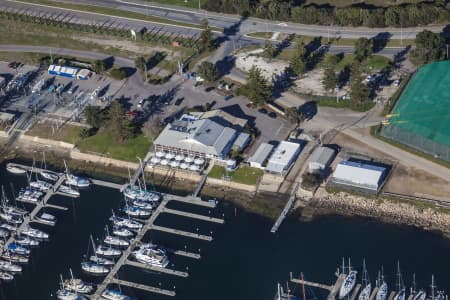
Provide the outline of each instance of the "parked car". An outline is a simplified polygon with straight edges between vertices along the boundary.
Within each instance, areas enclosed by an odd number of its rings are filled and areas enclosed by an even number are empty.
[[[272,118],[276,118],[277,116],[278,115],[274,112],[270,112],[269,111],[268,116]]]
[[[143,99],[139,101],[137,105],[138,108],[142,108],[146,100],[147,99]]]
[[[263,114],[267,114],[268,113],[267,109],[263,108],[259,108],[261,109],[258,109],[258,112]]]
[[[398,87],[400,83],[400,80],[398,79],[396,80],[395,80],[393,84],[394,84],[395,87]]]

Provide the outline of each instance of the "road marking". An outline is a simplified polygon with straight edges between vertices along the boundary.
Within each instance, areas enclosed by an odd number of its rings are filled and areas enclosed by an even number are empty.
[[[201,31],[201,30],[202,29],[193,27],[187,26],[178,25],[145,20],[118,16],[105,14],[101,13],[97,13],[79,10],[59,7],[55,6],[51,6],[47,5],[34,3],[24,2],[16,0],[6,0],[9,2],[18,3],[26,5],[36,6],[41,7],[67,11],[76,12],[88,14],[101,16],[105,17],[116,18],[125,20],[142,22],[167,26],[170,26]],[[211,32],[222,33],[218,31],[217,31],[213,31]]]

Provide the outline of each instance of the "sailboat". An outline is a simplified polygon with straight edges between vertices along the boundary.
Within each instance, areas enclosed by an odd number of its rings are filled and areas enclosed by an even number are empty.
[[[381,277],[379,272],[379,276],[378,281],[379,289],[376,295],[376,300],[386,300],[388,293],[388,286],[386,282],[384,281],[383,266],[382,268],[381,275]]]
[[[22,216],[28,213],[28,211],[19,208],[15,206],[11,205],[8,204],[9,201],[4,190],[3,184],[2,186],[2,193],[1,202],[2,210],[6,213],[13,215]]]
[[[11,274],[7,272],[0,271],[0,279],[6,282],[11,281],[14,279],[14,276]]]
[[[357,275],[357,271],[351,270],[350,258],[349,260],[349,272],[348,274],[345,278],[340,288],[339,293],[339,299],[342,299],[348,295],[354,287],[356,283]]]
[[[78,176],[76,176],[70,173],[70,172],[64,159],[65,171],[65,175],[66,179],[65,182],[70,186],[74,186],[82,188],[86,188],[89,187],[90,183],[88,179],[84,177]]]
[[[128,238],[133,236],[135,234],[129,230],[125,228],[121,227],[119,227],[115,226],[114,228],[113,226],[113,231],[112,233],[117,236],[122,237]]]
[[[363,269],[362,282],[363,288],[360,294],[359,295],[358,300],[368,300],[370,299],[371,289],[371,284],[369,279],[368,274],[366,267],[365,258],[363,261]]]
[[[60,288],[57,292],[56,294],[58,299],[61,300],[85,300],[87,299],[83,296],[77,293],[78,292],[71,291],[65,288],[64,285],[62,277],[62,275],[60,275]]]
[[[110,269],[104,265],[101,265],[95,262],[91,261],[84,261],[81,263],[81,267],[84,272],[94,275],[105,275],[109,273]],[[94,250],[95,248],[95,247],[92,236],[90,238],[93,248]],[[89,251],[89,243],[88,245],[88,253]],[[94,251],[94,255],[96,256],[96,254]]]
[[[434,279],[434,275],[432,275],[431,292],[431,296],[430,300],[445,300],[446,298],[446,296],[444,292],[442,291],[437,291],[436,293],[436,287]]]
[[[113,223],[115,226],[124,227],[125,227],[132,230],[139,230],[141,229],[143,225],[140,223],[134,220],[130,220],[132,219],[128,216],[128,218],[124,218],[118,217],[115,215],[114,211],[112,211],[112,215],[110,218],[110,219]]]
[[[290,294],[290,291],[288,286],[287,289],[287,295],[284,291],[281,285],[278,282],[277,287],[277,292],[274,300],[297,300],[297,297],[294,296]]]
[[[132,298],[124,294],[123,294],[121,290],[111,289],[106,289],[102,294],[102,298],[110,300],[132,300]]]
[[[128,240],[122,239],[116,236],[112,235],[109,234],[109,230],[107,226],[106,227],[106,235],[103,242],[109,245],[121,247],[127,247],[131,244],[130,243]]]
[[[43,160],[41,166],[41,170],[39,173],[43,178],[54,182],[58,180],[58,174],[55,173],[47,170],[47,168],[45,160],[45,152],[43,152]]]
[[[417,292],[416,290],[416,286],[415,273],[413,275],[412,289],[411,293],[413,296],[413,300],[425,300],[427,295],[426,294],[425,290],[422,289]]]
[[[63,284],[65,289],[75,292],[85,294],[91,293],[95,287],[91,284],[85,283],[82,279],[76,278],[74,278],[73,274],[72,269],[69,269],[71,278],[66,280],[65,280]]]
[[[397,282],[397,292],[394,297],[393,300],[405,300],[406,296],[406,291],[403,283],[402,276],[400,270],[400,266],[398,261],[397,266],[397,274],[396,278]]]

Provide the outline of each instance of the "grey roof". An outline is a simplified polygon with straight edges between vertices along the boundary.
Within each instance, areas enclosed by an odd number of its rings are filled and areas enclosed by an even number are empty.
[[[253,162],[262,165],[264,162],[268,157],[272,151],[274,147],[274,146],[267,143],[262,143],[258,148],[256,151],[248,160],[249,163]]]
[[[238,148],[243,149],[247,144],[249,142],[250,136],[248,133],[241,132],[234,142],[232,148]]]
[[[171,124],[167,125],[155,141],[154,143],[160,145],[205,153],[218,156],[222,155],[226,148],[234,139],[236,135],[236,130],[221,125],[209,119],[201,119],[190,122],[177,122],[175,127]]]
[[[316,163],[326,166],[330,161],[333,156],[334,156],[335,152],[333,149],[326,147],[319,147],[314,150],[313,154],[312,154],[309,162]]]

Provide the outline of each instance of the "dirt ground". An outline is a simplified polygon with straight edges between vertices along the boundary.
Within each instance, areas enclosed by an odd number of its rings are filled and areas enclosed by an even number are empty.
[[[274,75],[281,74],[289,64],[285,62],[280,60],[275,59],[269,60],[258,55],[264,50],[262,49],[258,49],[256,50],[246,52],[242,52],[236,55],[236,66],[243,71],[248,72],[251,67],[255,65],[262,71],[262,75],[268,80],[272,79]]]
[[[445,200],[449,200],[450,196],[450,181],[445,181],[426,172],[397,163],[394,158],[389,156],[382,152],[377,151],[367,147],[367,145],[356,140],[344,134],[338,134],[333,140],[333,142],[342,146],[342,150],[338,157],[333,163],[333,167],[342,159],[345,154],[358,153],[384,161],[392,161],[394,166],[389,178],[383,189],[383,191],[395,193],[434,198]]]

